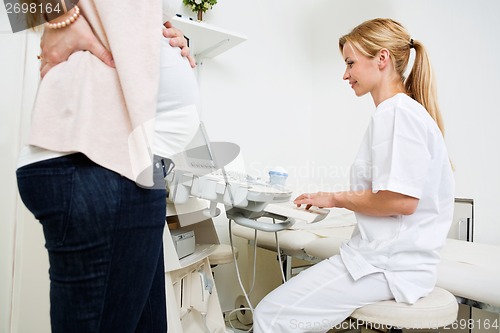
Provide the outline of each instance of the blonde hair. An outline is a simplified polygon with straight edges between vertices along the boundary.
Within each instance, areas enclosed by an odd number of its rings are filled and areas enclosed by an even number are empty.
[[[360,52],[366,56],[371,58],[375,57],[382,48],[389,50],[391,60],[395,70],[400,76],[405,88],[407,94],[424,106],[424,107],[437,124],[444,136],[444,127],[442,117],[438,106],[435,80],[430,62],[425,47],[419,41],[412,39],[404,27],[399,23],[391,19],[378,18],[364,22],[353,29],[350,33],[339,38],[339,48],[342,53],[344,45],[348,42]],[[411,48],[415,48],[415,58],[413,66],[410,73],[406,79],[404,75],[409,62]]]

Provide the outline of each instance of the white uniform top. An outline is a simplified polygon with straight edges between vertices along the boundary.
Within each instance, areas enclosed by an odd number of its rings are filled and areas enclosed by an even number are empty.
[[[405,94],[399,94],[379,104],[373,116],[351,170],[351,191],[370,189],[375,193],[381,189],[403,194],[420,199],[414,214],[383,217],[369,216],[357,213],[357,225],[350,241],[341,247],[341,257],[354,280],[375,272],[383,272],[387,278],[391,291],[398,302],[414,303],[417,299],[428,294],[434,287],[436,280],[436,266],[440,259],[439,250],[444,244],[452,220],[454,199],[454,180],[450,163],[442,135],[434,120],[430,116],[423,106]]]

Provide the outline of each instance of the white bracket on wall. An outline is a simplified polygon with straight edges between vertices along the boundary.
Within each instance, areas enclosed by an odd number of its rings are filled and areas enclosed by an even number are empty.
[[[180,17],[174,17],[171,21],[174,26],[182,31],[189,40],[189,46],[193,55],[200,61],[206,58],[212,58],[234,47],[247,39],[245,36],[228,31],[203,22],[200,22]]]

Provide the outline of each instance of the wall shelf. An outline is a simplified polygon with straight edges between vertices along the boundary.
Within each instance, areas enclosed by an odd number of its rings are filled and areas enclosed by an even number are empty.
[[[234,47],[247,39],[245,36],[228,31],[203,22],[200,22],[182,17],[177,17],[177,16],[171,19],[173,26],[181,30],[188,39],[189,37],[189,45],[191,52],[197,59],[212,58]]]

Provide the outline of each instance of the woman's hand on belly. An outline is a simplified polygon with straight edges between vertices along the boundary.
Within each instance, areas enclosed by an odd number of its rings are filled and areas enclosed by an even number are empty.
[[[174,27],[170,21],[166,21],[164,25],[166,29],[163,30],[163,36],[170,39],[170,45],[173,47],[179,47],[181,50],[181,55],[187,58],[192,68],[196,68],[196,62],[194,58],[190,53],[189,47],[187,44],[187,40],[184,35],[182,31]]]

